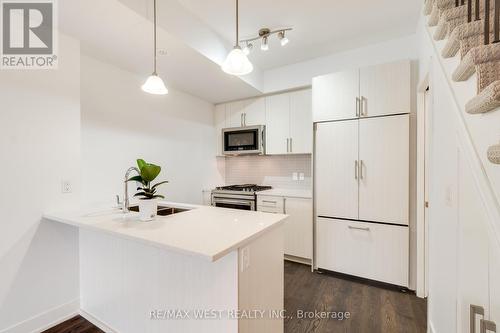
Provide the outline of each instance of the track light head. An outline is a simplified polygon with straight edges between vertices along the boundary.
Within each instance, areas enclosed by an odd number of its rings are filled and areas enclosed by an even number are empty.
[[[266,36],[262,38],[261,49],[262,51],[266,51],[269,50],[268,37]]]
[[[288,44],[289,43],[289,39],[285,36],[285,31],[283,30],[278,33],[278,37],[280,40],[281,46],[284,46]]]
[[[243,53],[248,56],[253,48],[253,44],[248,42],[247,42],[244,48],[243,49]]]

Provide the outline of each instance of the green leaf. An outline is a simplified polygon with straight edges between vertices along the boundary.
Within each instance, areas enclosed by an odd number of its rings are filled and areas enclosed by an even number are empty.
[[[147,182],[151,182],[152,181],[158,176],[161,171],[161,167],[153,164],[145,164],[141,169],[141,175],[143,180]]]
[[[159,198],[164,199],[166,198],[162,195],[154,195],[153,198]]]
[[[164,181],[160,182],[156,184],[151,188],[154,189],[155,189],[159,186],[166,183],[169,183],[169,181]]]
[[[127,180],[127,182],[134,181],[138,182],[143,183],[143,178],[139,175],[137,176],[131,177],[131,178]]]
[[[134,193],[134,197],[143,196],[147,196],[146,192],[139,192],[135,194]]]
[[[146,165],[148,164],[142,159],[137,159],[137,163],[139,170],[143,171],[142,170],[142,168]]]

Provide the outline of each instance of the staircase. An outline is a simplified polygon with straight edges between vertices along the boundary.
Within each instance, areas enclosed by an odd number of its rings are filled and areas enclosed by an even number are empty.
[[[436,26],[433,37],[436,41],[447,40],[441,54],[445,58],[460,56],[460,62],[453,72],[452,79],[456,82],[465,81],[475,74],[477,78],[477,94],[465,104],[465,111],[470,114],[483,114],[489,112],[499,112],[500,101],[500,0],[425,0],[424,14],[429,15],[428,26]],[[488,160],[495,164],[500,164],[500,144],[493,144],[488,150]]]

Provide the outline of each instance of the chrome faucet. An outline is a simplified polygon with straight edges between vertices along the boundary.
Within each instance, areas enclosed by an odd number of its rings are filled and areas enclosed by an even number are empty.
[[[130,178],[130,174],[134,171],[139,175],[140,175],[140,173],[139,169],[135,167],[131,167],[126,171],[124,179],[124,199],[122,209],[124,213],[128,213],[130,205],[128,191],[128,184],[127,180]]]

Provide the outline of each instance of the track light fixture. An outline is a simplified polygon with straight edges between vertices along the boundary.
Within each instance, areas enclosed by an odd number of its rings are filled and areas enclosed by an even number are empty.
[[[243,52],[247,55],[250,53],[253,47],[253,42],[258,41],[256,40],[261,40],[261,45],[260,49],[263,51],[269,50],[269,39],[272,35],[277,34],[278,38],[280,41],[281,46],[285,46],[289,43],[289,39],[286,36],[286,32],[292,30],[292,28],[286,28],[274,30],[273,31],[268,28],[263,28],[259,30],[257,38],[255,37],[239,41],[240,43],[244,43],[246,45],[243,49]]]

